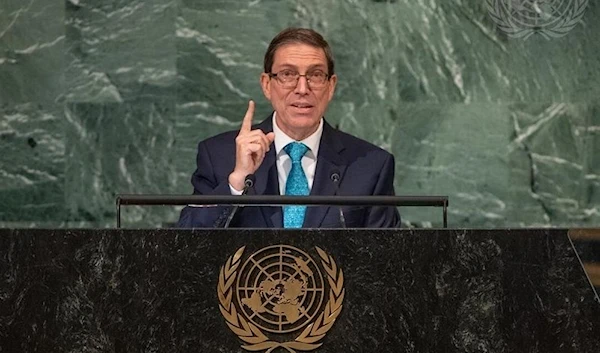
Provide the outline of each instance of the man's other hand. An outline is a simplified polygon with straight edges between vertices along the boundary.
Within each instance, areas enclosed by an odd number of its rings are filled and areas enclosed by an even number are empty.
[[[260,129],[252,130],[252,124],[255,108],[255,102],[250,99],[247,111],[245,115],[239,132],[236,138],[236,156],[235,167],[233,171],[229,176],[228,180],[230,185],[237,190],[242,190],[244,187],[244,179],[249,174],[253,174],[259,168],[263,161],[267,152],[270,150],[270,146],[273,142],[275,136],[273,132],[266,134]]]

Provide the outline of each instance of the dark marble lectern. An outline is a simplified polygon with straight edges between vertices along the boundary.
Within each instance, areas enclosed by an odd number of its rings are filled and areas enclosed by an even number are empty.
[[[261,352],[393,352],[557,352],[600,353],[600,305],[565,230],[194,230],[22,230],[0,230],[0,352],[246,352],[246,346]]]

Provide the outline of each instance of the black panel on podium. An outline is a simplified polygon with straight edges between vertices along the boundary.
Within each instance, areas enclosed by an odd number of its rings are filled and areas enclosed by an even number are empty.
[[[0,352],[246,352],[242,346],[262,352],[425,352],[600,352],[600,305],[565,230],[113,230],[4,230],[0,230]]]

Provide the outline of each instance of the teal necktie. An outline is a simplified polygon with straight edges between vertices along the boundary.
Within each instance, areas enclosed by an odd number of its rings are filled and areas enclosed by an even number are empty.
[[[301,161],[304,154],[308,151],[308,147],[302,143],[296,142],[292,142],[284,147],[285,152],[290,156],[292,162],[292,166],[286,181],[285,195],[309,195],[309,190],[308,181],[302,166]],[[306,210],[306,205],[290,205],[288,206],[284,206],[284,228],[301,228],[303,224]]]

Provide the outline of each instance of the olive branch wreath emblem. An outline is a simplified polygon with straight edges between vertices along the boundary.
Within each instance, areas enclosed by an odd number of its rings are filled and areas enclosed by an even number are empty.
[[[281,342],[273,341],[268,337],[255,325],[247,320],[239,313],[233,302],[233,285],[237,277],[238,270],[245,246],[237,250],[227,261],[220,271],[217,289],[219,301],[219,308],[228,326],[245,344],[241,347],[249,351],[265,351],[269,353],[280,346],[290,352],[315,350],[322,345],[320,341],[332,327],[342,308],[345,292],[343,285],[344,279],[342,270],[338,268],[333,258],[318,247],[315,247],[321,259],[321,263],[327,274],[327,279],[330,287],[329,299],[324,308],[315,321],[307,326],[293,341]]]
[[[498,28],[513,38],[522,38],[526,39],[535,33],[539,33],[546,39],[562,37],[574,28],[581,20],[584,15],[588,5],[589,0],[569,0],[571,7],[566,11],[556,20],[545,24],[534,26],[516,21],[503,5],[503,0],[486,0],[488,12],[493,21],[497,24]]]

